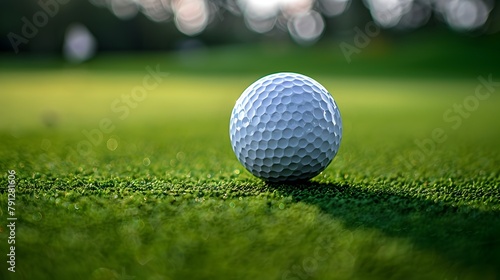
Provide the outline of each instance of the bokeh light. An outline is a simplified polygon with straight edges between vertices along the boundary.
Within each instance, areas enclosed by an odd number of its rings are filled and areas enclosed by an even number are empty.
[[[269,18],[274,17],[277,15],[280,8],[279,5],[280,0],[269,0],[265,1],[247,0],[241,0],[238,2],[242,10],[245,17],[256,18]]]
[[[319,3],[320,3],[321,11],[327,16],[333,17],[336,16],[340,15],[345,12],[345,11],[349,6],[351,2],[350,0],[320,0]]]
[[[172,16],[172,12],[170,0],[140,0],[141,5],[143,14],[150,19],[157,22],[161,22],[169,20]]]
[[[402,16],[398,24],[398,27],[404,29],[415,29],[425,25],[429,20],[431,18],[432,12],[431,6],[427,3],[425,3],[418,1],[413,1],[409,11]]]
[[[294,40],[300,44],[308,44],[314,42],[319,38],[323,31],[325,25],[322,16],[318,12],[314,11],[309,12],[304,14],[296,15],[289,23],[289,30],[290,34]]]
[[[175,24],[179,31],[187,35],[193,36],[202,32],[206,28],[208,21],[208,11],[206,2],[203,0],[179,0],[174,2],[173,9],[175,16]]]
[[[272,30],[276,23],[277,18],[276,17],[264,18],[259,18],[245,17],[245,23],[248,28],[258,33],[264,33],[268,32]]]
[[[97,47],[96,40],[90,32],[83,24],[76,23],[69,26],[66,31],[64,44],[63,49],[64,55],[66,59],[70,62],[75,63],[80,63],[85,61],[89,59],[94,56]]]
[[[113,151],[117,149],[118,145],[118,141],[114,138],[109,138],[106,143],[107,148],[111,151]]]
[[[149,19],[156,22],[173,22],[180,32],[189,36],[195,36],[201,33],[211,24],[223,24],[225,11],[234,16],[241,17],[246,27],[251,31],[262,34],[270,32],[276,29],[282,32],[288,32],[293,40],[300,44],[315,42],[320,38],[326,25],[323,17],[335,17],[348,13],[352,0],[200,0],[88,0],[95,5],[102,7],[108,7],[115,16],[124,20],[133,18],[140,12]],[[495,3],[493,0],[362,0],[378,27],[385,29],[396,28],[402,30],[411,30],[425,26],[432,17],[436,17],[457,32],[466,32],[479,30],[485,26]]]
[[[126,20],[135,17],[139,11],[139,7],[138,7],[137,3],[131,0],[112,0],[107,4],[109,5],[111,10],[115,16],[121,19]]]
[[[387,28],[395,27],[406,13],[410,11],[413,0],[366,0],[366,3],[370,10],[372,16],[374,20],[379,26]]]
[[[481,27],[485,24],[488,17],[490,11],[484,2],[479,0],[451,0],[444,5],[444,15],[447,23],[453,28],[459,30],[473,30]]]
[[[292,17],[307,13],[308,11],[312,9],[313,4],[313,0],[282,0],[280,1],[281,7],[281,9],[283,13],[286,17]],[[260,1],[258,0],[253,0],[256,1]]]

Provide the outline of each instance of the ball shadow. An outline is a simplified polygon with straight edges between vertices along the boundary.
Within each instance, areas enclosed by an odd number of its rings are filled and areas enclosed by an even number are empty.
[[[483,211],[467,206],[454,206],[440,202],[412,197],[411,195],[379,190],[371,190],[357,186],[330,184],[303,181],[294,183],[268,183],[268,186],[278,190],[284,195],[292,198],[294,202],[301,202],[316,206],[324,213],[343,222],[348,229],[371,228],[378,230],[389,236],[407,238],[415,245],[423,249],[434,251],[454,263],[483,268],[495,271],[500,274],[500,211]]]

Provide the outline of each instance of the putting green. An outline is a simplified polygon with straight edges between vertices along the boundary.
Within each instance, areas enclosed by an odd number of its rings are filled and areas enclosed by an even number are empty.
[[[143,83],[149,72],[115,72],[69,69],[65,70],[4,72],[0,77],[0,165],[2,190],[0,194],[0,246],[3,265],[1,279],[153,279],[496,279],[500,274],[500,207],[499,86],[476,94],[480,81],[476,79],[427,79],[355,78],[314,75],[336,98],[343,118],[344,132],[340,152],[328,168],[306,185],[269,185],[251,176],[239,163],[231,151],[228,134],[229,115],[236,99],[259,75],[203,76],[171,73]],[[9,272],[5,266],[8,252],[7,170],[16,170],[16,274]]]

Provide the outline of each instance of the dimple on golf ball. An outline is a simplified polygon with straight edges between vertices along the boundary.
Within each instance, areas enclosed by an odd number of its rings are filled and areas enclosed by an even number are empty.
[[[300,74],[292,73],[276,73],[261,78],[248,87],[238,99],[232,111],[230,123],[230,138],[233,150],[240,162],[254,175],[267,181],[276,182],[307,180],[317,175],[326,168],[337,154],[342,136],[342,122],[338,107],[330,93],[320,84],[311,78]]]

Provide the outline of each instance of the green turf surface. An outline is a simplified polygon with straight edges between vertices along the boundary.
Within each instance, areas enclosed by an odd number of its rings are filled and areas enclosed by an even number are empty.
[[[110,109],[112,104],[141,84],[146,71],[125,73],[68,70],[4,72],[0,77],[0,172],[0,220],[1,279],[498,279],[500,258],[500,129],[499,125],[500,87],[464,117],[445,120],[443,114],[473,95],[479,82],[473,76],[469,79],[432,79],[354,78],[318,75],[314,77],[331,91],[340,108],[344,123],[344,133],[339,154],[325,171],[309,183],[298,185],[269,185],[250,175],[239,163],[231,151],[228,134],[229,114],[239,94],[260,75],[194,76],[171,73],[125,116]],[[17,171],[16,217],[16,274],[7,271],[7,169]],[[84,157],[78,152],[87,138],[81,131],[95,131],[104,117],[111,121],[113,130],[97,138]],[[427,145],[432,151],[421,151],[415,143],[430,138],[436,128],[442,128],[446,141]]]

